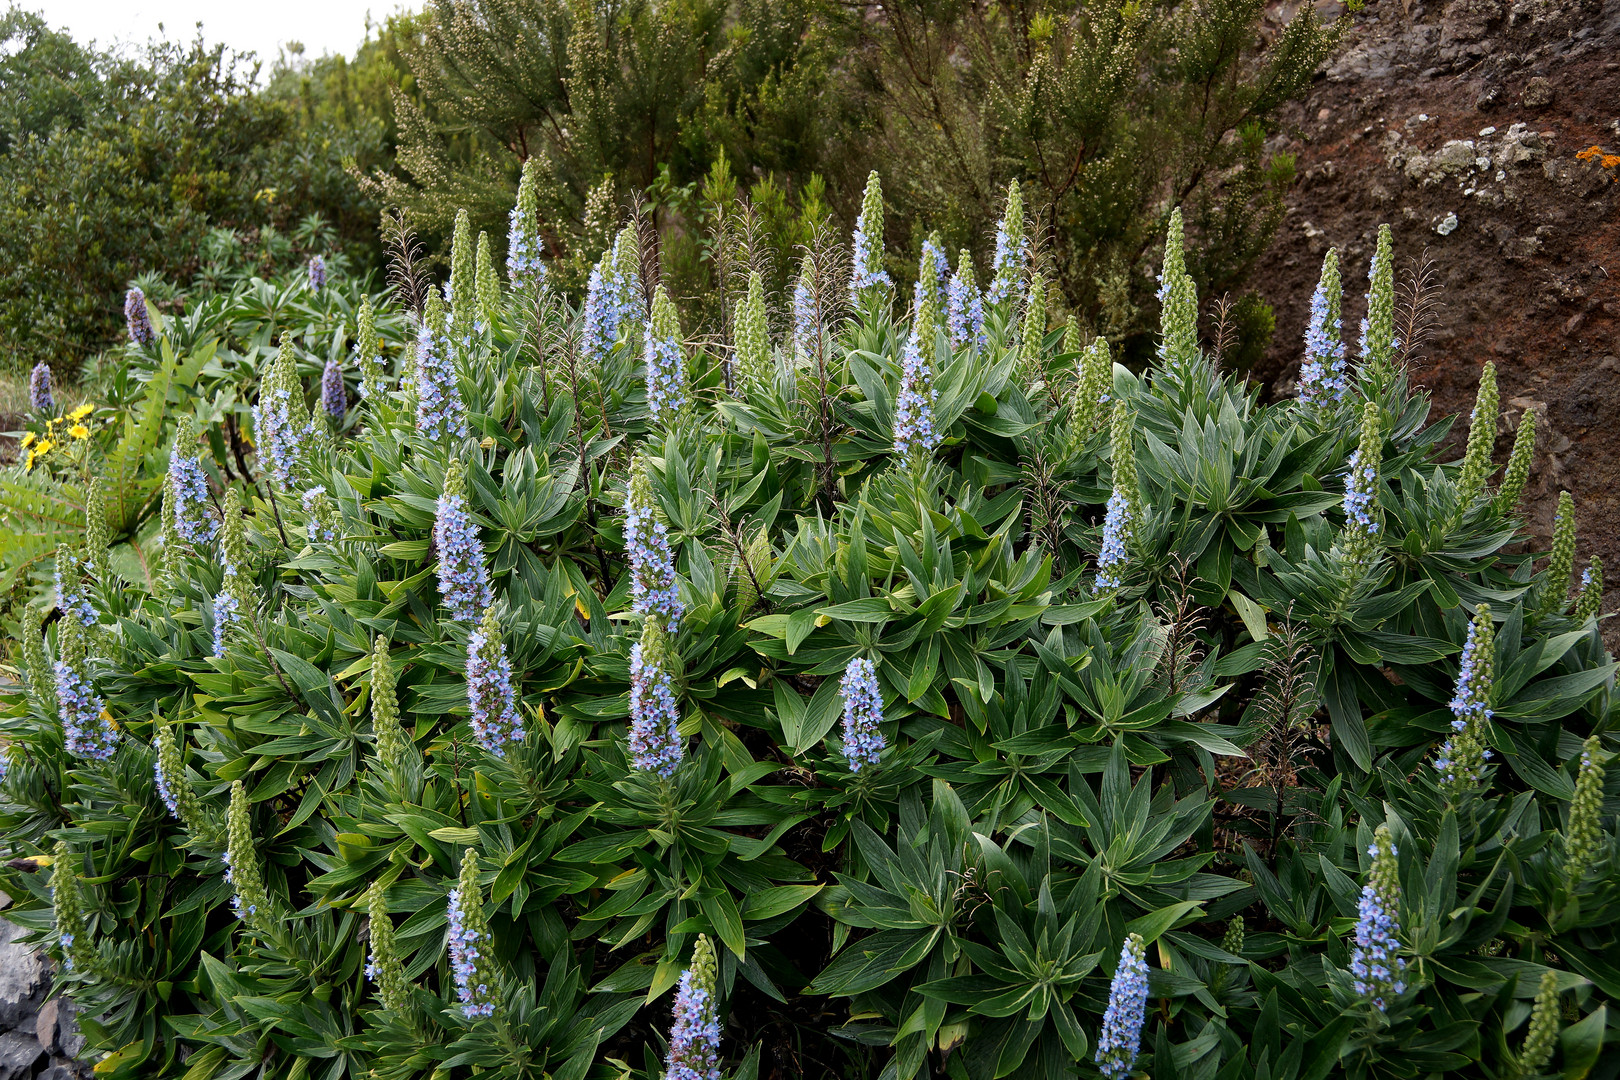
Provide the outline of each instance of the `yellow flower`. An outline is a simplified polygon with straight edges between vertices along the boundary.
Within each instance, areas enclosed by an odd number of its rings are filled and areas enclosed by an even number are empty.
[[[81,423],[75,425],[69,429],[69,435],[76,439],[83,439],[88,437],[90,433],[87,427]]]
[[[95,407],[89,403],[84,403],[70,412],[68,415],[72,420],[81,420],[92,412]]]
[[[23,437],[19,445],[23,449],[29,448],[35,440],[36,436],[34,432],[28,432]]]
[[[51,439],[46,438],[41,440],[32,452],[35,456],[44,456],[55,446]]]

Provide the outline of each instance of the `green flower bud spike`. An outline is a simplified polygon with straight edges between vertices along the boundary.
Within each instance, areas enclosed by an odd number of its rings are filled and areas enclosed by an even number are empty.
[[[1394,283],[1392,235],[1388,224],[1379,227],[1376,250],[1369,272],[1368,313],[1363,328],[1361,347],[1361,377],[1367,398],[1376,397],[1389,387],[1395,377],[1394,356],[1398,346],[1394,332]]]
[[[1573,496],[1567,490],[1560,492],[1554,524],[1552,547],[1545,573],[1540,608],[1540,614],[1561,614],[1567,609],[1576,547],[1576,524]]]
[[[239,919],[254,929],[262,930],[273,925],[270,900],[264,884],[252,833],[250,808],[244,785],[238,780],[232,783],[227,822],[226,878],[233,886],[232,907]]]
[[[939,305],[941,285],[937,263],[925,252],[920,261],[918,282],[915,292],[914,328],[925,358],[931,360],[935,359],[938,332],[942,325],[943,315]],[[937,234],[932,234],[929,241],[937,247],[941,246]]]
[[[476,259],[476,281],[475,288],[479,317],[485,326],[493,327],[498,322],[503,306],[501,283],[494,266],[489,237],[486,232],[481,231],[478,237]]]
[[[370,709],[377,755],[386,768],[398,776],[408,761],[413,744],[400,725],[397,695],[397,676],[391,660],[388,639],[380,634],[376,639],[372,655],[370,690]]]
[[[28,690],[31,703],[38,714],[50,718],[57,718],[60,710],[53,668],[47,657],[44,645],[44,638],[37,612],[30,610],[24,612],[21,620],[22,640],[22,657],[28,680]]]
[[[376,328],[375,314],[370,297],[366,296],[362,300],[357,316],[356,343],[356,359],[361,378],[360,391],[362,398],[374,406],[383,400],[387,392],[386,375],[381,358],[380,339]]]
[[[1099,336],[1084,352],[1079,361],[1075,401],[1071,421],[1071,447],[1076,447],[1087,439],[1097,427],[1103,413],[1102,406],[1112,383],[1112,360],[1108,342]]]
[[[993,277],[987,289],[987,301],[994,305],[1017,299],[1021,290],[1021,279],[1026,257],[1026,225],[1021,185],[1015,180],[1008,183],[1004,215],[997,238]]]
[[[1030,283],[1029,296],[1020,332],[1021,352],[1021,366],[1024,371],[1026,388],[1031,387],[1038,381],[1043,381],[1046,375],[1044,347],[1047,325],[1046,284],[1043,274],[1036,273]]]
[[[1591,557],[1588,568],[1583,571],[1581,587],[1577,597],[1575,616],[1577,622],[1584,623],[1590,619],[1595,619],[1600,616],[1603,592],[1603,564],[1601,559],[1595,555]]]
[[[1220,946],[1225,952],[1241,956],[1244,945],[1245,933],[1245,924],[1242,915],[1235,915],[1229,922]],[[1214,987],[1218,990],[1224,987],[1230,978],[1233,968],[1228,964],[1223,963],[1213,967]]]
[[[398,953],[393,926],[388,911],[385,888],[380,881],[373,881],[367,892],[367,901],[371,958],[365,973],[375,984],[378,1001],[384,1011],[397,1015],[404,1015],[410,1008],[410,984]]]
[[[209,836],[214,830],[204,813],[201,802],[192,786],[186,771],[180,741],[176,736],[174,724],[159,727],[156,735],[157,757],[156,768],[159,790],[171,812],[194,837]]]
[[[85,490],[85,567],[100,581],[104,581],[109,571],[108,554],[110,539],[103,483],[100,475],[92,474],[87,482]]]
[[[1534,412],[1526,411],[1521,419],[1505,471],[1502,484],[1496,496],[1495,507],[1498,514],[1505,516],[1517,512],[1518,504],[1528,480],[1533,460],[1536,440],[1536,421]]]
[[[1364,403],[1360,436],[1357,447],[1348,461],[1342,505],[1347,521],[1335,546],[1342,564],[1363,569],[1370,566],[1380,546],[1381,522],[1377,502],[1383,441],[1381,411],[1376,401]]]
[[[448,299],[451,310],[451,328],[458,347],[466,335],[470,335],[477,317],[476,268],[469,215],[465,209],[458,209],[455,219],[452,241]]]
[[[249,579],[250,551],[246,534],[246,524],[241,495],[237,488],[231,487],[226,490],[223,508],[224,520],[221,543],[224,578],[224,590],[237,602],[237,617],[250,617],[257,609],[256,599]]]
[[[1565,880],[1568,888],[1573,892],[1596,866],[1606,845],[1600,822],[1602,812],[1605,755],[1597,736],[1590,736],[1583,745],[1575,791],[1565,831]]]
[[[53,852],[52,873],[53,906],[60,951],[65,970],[70,973],[90,973],[94,957],[84,912],[84,903],[77,874],[78,856],[62,841],[57,841]]]
[[[1530,1077],[1542,1072],[1550,1061],[1557,1042],[1560,1023],[1560,1011],[1557,973],[1549,969],[1543,972],[1538,991],[1532,1009],[1527,1036],[1520,1053],[1514,1063],[1512,1074],[1517,1077]]]
[[[447,912],[449,924],[448,941],[452,972],[463,1013],[468,1019],[493,1015],[493,991],[496,984],[492,962],[493,949],[478,878],[478,857],[475,849],[467,848],[464,853],[456,889],[451,894]]]
[[[1078,316],[1071,313],[1065,326],[1064,334],[1061,345],[1061,351],[1070,354],[1079,353],[1083,347],[1080,326]]]
[[[1172,213],[1167,235],[1163,267],[1160,280],[1161,322],[1159,356],[1170,368],[1185,370],[1200,359],[1197,337],[1197,291],[1185,268],[1183,223],[1180,209],[1176,208]]]
[[[735,364],[734,383],[739,393],[744,396],[768,390],[773,382],[771,347],[763,281],[758,271],[750,271],[747,296],[737,302],[734,321],[735,347]]]
[[[1457,485],[1457,510],[1453,517],[1454,522],[1483,491],[1488,477],[1494,470],[1492,459],[1497,433],[1497,417],[1500,405],[1494,364],[1487,362],[1483,369],[1476,397],[1466,451]]]

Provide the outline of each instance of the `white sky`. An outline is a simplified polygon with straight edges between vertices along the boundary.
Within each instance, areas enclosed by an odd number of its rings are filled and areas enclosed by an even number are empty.
[[[255,50],[268,67],[286,42],[302,41],[306,57],[330,53],[351,54],[364,38],[368,11],[375,24],[400,8],[419,9],[420,0],[169,0],[20,0],[19,6],[40,12],[52,28],[66,28],[78,42],[94,41],[106,48],[121,42],[139,44],[157,36],[188,42],[194,35],[196,22],[202,22],[205,40],[211,44],[222,42],[239,51]]]

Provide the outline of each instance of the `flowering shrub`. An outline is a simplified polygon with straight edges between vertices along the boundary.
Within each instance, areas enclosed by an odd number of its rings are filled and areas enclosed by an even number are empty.
[[[57,957],[105,1076],[122,1077],[759,1077],[1366,1077],[1584,1075],[1602,1058],[1620,973],[1612,756],[1614,666],[1597,633],[1600,566],[1574,584],[1574,504],[1561,513],[1550,559],[1523,550],[1516,504],[1533,456],[1518,445],[1494,488],[1495,378],[1485,377],[1463,461],[1394,357],[1392,250],[1380,243],[1359,362],[1341,367],[1335,304],[1314,313],[1301,400],[1266,405],[1202,354],[1176,214],[1164,258],[1162,366],[1137,376],[1073,322],[1053,334],[1012,198],[986,292],[929,246],[915,290],[810,250],[791,303],[770,302],[756,270],[729,342],[687,342],[626,228],[580,299],[548,293],[526,233],[506,284],[463,228],[452,245],[452,282],[416,312],[417,352],[396,365],[377,351],[374,320],[402,320],[385,297],[355,308],[363,392],[330,410],[326,371],[282,335],[259,351],[252,440],[204,407],[154,457],[142,560],[110,558],[108,529],[85,526],[53,559],[60,575],[16,630],[17,681],[0,688],[10,765],[0,789],[8,913]],[[786,339],[772,338],[770,307],[792,313]],[[857,246],[882,235],[875,204]],[[175,355],[169,327],[145,351]]]

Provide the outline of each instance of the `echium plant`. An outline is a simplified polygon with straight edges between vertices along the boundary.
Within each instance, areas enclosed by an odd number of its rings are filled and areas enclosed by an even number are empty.
[[[379,1004],[385,1011],[402,1016],[409,1008],[410,983],[399,954],[392,922],[389,916],[386,888],[380,880],[374,880],[368,888],[366,895],[370,949],[370,957],[365,969],[366,977],[374,983]]]
[[[1504,473],[1502,483],[1496,494],[1494,509],[1499,515],[1506,516],[1515,513],[1528,480],[1533,461],[1536,438],[1535,412],[1527,410],[1522,414]]]
[[[1310,317],[1304,340],[1305,352],[1298,383],[1299,400],[1314,407],[1321,408],[1342,402],[1349,388],[1348,368],[1342,336],[1342,283],[1337,248],[1329,248],[1323,262],[1320,278],[1311,300]]]
[[[323,410],[330,421],[334,424],[340,424],[347,411],[347,397],[341,360],[336,356],[332,356],[327,361],[323,369],[321,384],[321,402]]]
[[[1370,566],[1380,548],[1381,519],[1378,510],[1378,489],[1383,437],[1381,412],[1377,402],[1369,401],[1364,404],[1358,445],[1348,459],[1341,505],[1346,518],[1345,525],[1334,545],[1341,565],[1348,569],[1364,570]]]
[[[1457,509],[1453,516],[1454,523],[1477,497],[1483,493],[1487,480],[1495,468],[1492,458],[1496,439],[1499,398],[1494,363],[1487,362],[1483,368],[1473,410],[1465,454],[1457,483]]]
[[[306,535],[311,543],[332,543],[337,537],[338,518],[336,506],[324,486],[317,485],[305,490],[301,500],[306,523]]]
[[[796,363],[802,364],[813,362],[821,346],[822,332],[822,314],[816,284],[816,269],[813,255],[807,251],[801,262],[800,272],[793,291],[794,345]]]
[[[100,475],[91,475],[84,484],[84,509],[85,519],[83,557],[84,568],[103,584],[107,583],[111,571],[109,560],[110,534],[107,513],[104,485]]]
[[[494,266],[490,239],[488,233],[481,231],[478,238],[475,263],[475,327],[481,331],[496,326],[503,308],[503,299],[501,283]]]
[[[913,330],[907,337],[901,356],[899,389],[896,396],[893,427],[895,456],[915,466],[926,460],[940,439],[935,428],[933,411],[935,400],[932,369],[917,331]]]
[[[1394,280],[1392,234],[1389,226],[1385,224],[1379,227],[1376,248],[1369,269],[1368,313],[1361,322],[1360,361],[1360,377],[1366,397],[1377,397],[1388,387],[1395,377],[1394,358],[1399,345],[1394,328]]]
[[[97,613],[89,597],[83,577],[84,563],[82,552],[74,547],[64,544],[57,549],[54,572],[57,604],[66,620],[78,623],[82,628],[89,628],[97,622]]]
[[[694,947],[692,963],[679,977],[666,1063],[665,1080],[719,1080],[721,1074],[719,1064],[720,1025],[718,1007],[718,967],[715,952],[707,935],[700,934]]]
[[[59,702],[57,697],[54,669],[45,652],[44,637],[37,612],[31,609],[20,613],[22,657],[27,677],[27,688],[31,704],[40,716],[54,718],[59,715]]]
[[[1379,825],[1367,852],[1372,860],[1368,881],[1361,892],[1350,968],[1356,993],[1378,1013],[1385,1013],[1392,999],[1406,991],[1405,975],[1406,961],[1400,957],[1400,890],[1396,849],[1387,826]]]
[[[1558,972],[1548,967],[1542,974],[1531,1012],[1526,1037],[1519,1053],[1512,1063],[1511,1076],[1525,1078],[1536,1076],[1544,1071],[1557,1045],[1561,1014],[1558,989]]]
[[[437,577],[441,597],[452,618],[465,622],[472,622],[495,601],[478,533],[467,507],[465,470],[460,460],[452,459],[446,468],[441,495],[437,503],[433,540],[438,556]]]
[[[389,640],[378,634],[373,645],[370,675],[370,712],[377,755],[386,768],[397,776],[401,774],[412,746],[411,740],[400,725],[397,689],[397,673],[391,660]]]
[[[444,298],[449,311],[448,327],[453,351],[467,348],[478,319],[478,307],[476,291],[476,267],[470,217],[466,209],[457,210],[453,227],[449,276],[445,285]]]
[[[616,342],[623,317],[620,299],[620,291],[613,276],[612,255],[610,250],[602,256],[587,280],[581,337],[581,353],[588,364],[599,364],[611,351]]]
[[[1574,499],[1568,490],[1560,491],[1554,519],[1552,545],[1544,575],[1539,606],[1540,614],[1561,614],[1567,609],[1577,541]]]
[[[184,729],[180,728],[181,735],[177,739],[176,730],[179,725],[164,724],[159,726],[155,738],[157,752],[154,762],[154,778],[156,787],[169,813],[195,836],[203,835],[209,830],[202,805],[187,775],[181,741],[184,736]]]
[[[126,292],[124,310],[127,331],[130,340],[136,347],[143,347],[152,343],[156,337],[144,292],[136,285]]]
[[[621,317],[633,333],[648,316],[648,297],[645,292],[647,285],[642,276],[642,251],[637,225],[633,222],[621,229],[615,240],[613,248],[613,278]]]
[[[250,804],[242,780],[232,781],[227,818],[227,846],[223,856],[226,868],[226,879],[233,887],[231,906],[239,919],[255,929],[262,930],[274,924],[271,902],[265,886],[252,831]]]
[[[1575,789],[1564,834],[1564,876],[1567,887],[1572,891],[1578,888],[1599,862],[1605,846],[1600,820],[1603,811],[1605,771],[1600,737],[1592,735],[1583,743]]]
[[[654,424],[667,429],[688,407],[688,394],[685,353],[677,311],[665,288],[660,284],[655,291],[651,314],[646,330],[644,354],[646,395],[649,414]]]
[[[78,859],[66,842],[58,840],[53,850],[51,883],[53,910],[60,952],[65,970],[70,973],[87,973],[95,953],[89,935],[77,865]]]
[[[515,204],[509,215],[508,248],[506,261],[508,279],[515,290],[533,291],[544,284],[548,272],[543,260],[545,246],[539,229],[538,174],[540,159],[532,156],[524,162]]]
[[[51,370],[47,362],[41,361],[31,370],[29,382],[29,401],[31,409],[41,412],[49,412],[55,408]]]
[[[355,357],[360,377],[359,391],[361,398],[374,405],[383,400],[387,392],[387,375],[382,361],[380,337],[377,330],[375,313],[370,297],[366,296],[362,300],[356,320]]]
[[[632,466],[631,480],[627,490],[624,527],[625,549],[630,565],[632,611],[661,618],[670,632],[676,631],[683,610],[676,577],[675,560],[668,536],[668,528],[656,503],[645,457],[638,456]]]
[[[1160,278],[1161,323],[1158,355],[1168,371],[1185,370],[1199,360],[1196,286],[1185,268],[1184,234],[1181,210],[1178,206],[1172,211],[1167,231],[1164,258]]]
[[[1134,441],[1134,416],[1124,401],[1115,402],[1111,427],[1111,448],[1113,467],[1113,486],[1106,507],[1101,546],[1097,561],[1096,589],[1100,592],[1116,589],[1123,583],[1123,569],[1129,557],[1134,530],[1143,513],[1141,491],[1136,467]]]
[[[183,413],[177,422],[170,458],[167,480],[174,518],[174,530],[178,537],[188,543],[199,545],[211,543],[217,534],[218,527],[210,501],[208,481],[196,450],[197,435],[191,414]]]
[[[292,490],[301,477],[313,424],[305,403],[303,385],[297,373],[294,342],[291,334],[283,333],[277,353],[261,383],[258,400],[252,411],[255,435],[260,453],[267,459],[270,473],[283,490]]]
[[[246,532],[246,523],[239,491],[234,487],[227,489],[224,505],[221,544],[222,587],[214,599],[214,657],[224,656],[230,628],[253,616],[256,605],[251,582],[249,581],[250,555]]]
[[[1603,564],[1601,559],[1595,555],[1590,558],[1589,564],[1582,572],[1580,588],[1577,596],[1575,618],[1580,624],[1600,616],[1603,593]]]
[[[504,757],[507,747],[523,741],[524,731],[513,688],[510,666],[496,613],[493,607],[485,611],[479,626],[470,634],[467,648],[466,677],[471,727],[480,746],[497,757]]]
[[[96,692],[88,654],[86,627],[72,617],[58,620],[57,659],[55,666],[55,686],[66,749],[72,756],[101,761],[111,759],[119,737],[106,714],[104,699]]]
[[[1439,750],[1434,766],[1440,775],[1441,785],[1451,803],[1460,805],[1483,781],[1491,751],[1486,747],[1488,722],[1493,715],[1492,700],[1495,671],[1495,634],[1490,605],[1479,603],[1461,657],[1459,674],[1449,706],[1453,714],[1452,731]]]
[[[1099,336],[1084,351],[1077,362],[1076,380],[1070,418],[1072,444],[1077,446],[1085,441],[1097,427],[1104,414],[1101,407],[1107,401],[1112,377],[1112,358],[1108,342]],[[1078,351],[1078,327],[1071,318],[1074,335],[1074,349],[1066,339],[1064,352]]]
[[[773,368],[769,321],[765,298],[764,283],[761,274],[756,270],[750,272],[746,296],[737,301],[734,316],[734,353],[733,382],[739,395],[748,398],[769,390],[773,382]]]
[[[1145,959],[1145,941],[1139,934],[1130,933],[1124,942],[1113,979],[1094,1058],[1102,1075],[1110,1080],[1121,1080],[1130,1073],[1140,1050],[1140,1039],[1145,1020],[1145,1010],[1149,989],[1149,969]]]
[[[489,928],[485,914],[482,893],[478,878],[478,856],[473,848],[464,851],[457,884],[450,892],[447,905],[448,930],[447,939],[452,974],[461,1011],[467,1020],[494,1015],[493,975]]]
[[[925,356],[932,358],[936,345],[937,334],[942,324],[942,288],[943,274],[948,273],[948,263],[941,248],[931,240],[924,242],[919,264],[919,274],[914,289],[912,330]]]
[[[860,212],[851,242],[853,265],[850,287],[851,293],[860,296],[865,289],[891,289],[894,283],[883,266],[884,209],[880,178],[877,170],[871,170],[867,180]]]
[[[415,387],[418,432],[427,439],[439,442],[468,435],[467,408],[460,388],[445,307],[437,292],[429,290],[419,330],[415,363],[416,376]]]
[[[658,618],[650,616],[644,621],[640,640],[632,646],[630,657],[630,724],[628,742],[634,770],[653,773],[666,779],[672,776],[684,757],[684,741],[679,732],[679,711],[669,668],[671,650],[668,633]]]
[[[985,299],[989,304],[998,306],[1018,298],[1021,288],[1024,265],[1028,251],[1022,189],[1015,179],[1008,184],[1004,214],[997,226],[994,255],[990,269],[991,279],[986,289]]]
[[[1047,283],[1044,276],[1038,272],[1032,275],[1029,285],[1028,296],[1019,330],[1020,352],[1020,365],[1026,389],[1044,381],[1046,375],[1043,345],[1047,329]]]
[[[983,299],[975,279],[970,251],[961,249],[956,269],[947,286],[946,323],[952,348],[972,347],[979,350],[985,343]]]
[[[326,264],[324,258],[318,254],[310,256],[307,265],[307,278],[310,291],[318,293],[325,289],[328,277]]]
[[[840,690],[843,701],[842,751],[851,771],[857,773],[864,767],[878,765],[886,743],[880,727],[882,720],[882,696],[873,662],[865,657],[855,657],[849,661],[841,680]]]

